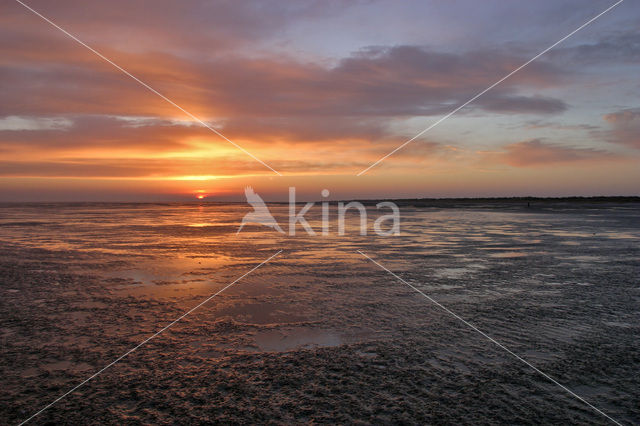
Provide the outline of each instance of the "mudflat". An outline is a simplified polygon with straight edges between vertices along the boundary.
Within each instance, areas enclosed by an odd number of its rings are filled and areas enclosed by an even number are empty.
[[[278,251],[282,253],[31,420],[35,424],[56,423],[131,424],[154,423],[334,423],[557,423],[606,424],[606,418],[359,254],[360,250],[616,420],[631,424],[640,422],[640,308],[640,205],[634,201],[593,205],[572,203],[506,207],[479,205],[403,205],[401,236],[383,238],[370,235],[286,236],[260,226],[248,226],[236,237],[237,226],[247,207],[231,204],[48,204],[3,205],[0,210],[0,417],[5,424],[20,423]],[[278,221],[287,213],[285,205],[271,207]],[[310,224],[317,227],[321,217],[311,215]]]

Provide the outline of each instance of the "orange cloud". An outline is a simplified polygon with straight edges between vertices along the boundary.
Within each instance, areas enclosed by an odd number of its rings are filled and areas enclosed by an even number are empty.
[[[552,165],[586,162],[597,162],[618,160],[622,157],[607,151],[590,148],[567,147],[556,144],[545,143],[540,139],[536,139],[507,145],[497,152],[481,152],[484,162],[505,164],[516,167],[528,167]]]
[[[615,143],[617,143],[640,149],[640,108],[633,109],[627,109],[604,115],[604,119],[610,124],[612,128],[610,140]]]

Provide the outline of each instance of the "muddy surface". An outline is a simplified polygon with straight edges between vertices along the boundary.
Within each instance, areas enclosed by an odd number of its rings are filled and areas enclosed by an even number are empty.
[[[289,237],[250,224],[236,237],[236,228],[248,207],[235,205],[50,204],[0,206],[0,424],[20,423],[278,251],[282,253],[33,419],[32,424],[265,423],[537,424],[542,423],[608,424],[607,419],[355,251],[362,251],[622,424],[640,424],[640,209],[634,204],[593,208],[564,206],[540,211],[460,208],[452,209],[403,207],[400,237],[357,236],[354,217],[346,235],[306,236]],[[282,222],[286,206],[271,209]],[[319,217],[310,216],[311,225],[319,229]]]

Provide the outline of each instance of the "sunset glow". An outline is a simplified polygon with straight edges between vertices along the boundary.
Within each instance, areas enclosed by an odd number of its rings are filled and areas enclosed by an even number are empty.
[[[142,4],[118,8],[111,3],[89,2],[78,12],[76,5],[33,0],[33,6],[212,128],[208,129],[199,122],[16,3],[4,3],[0,22],[2,29],[3,108],[0,123],[2,200],[68,199],[178,199],[193,190],[192,182],[206,182],[220,199],[240,199],[243,186],[251,182],[271,198],[293,183],[308,197],[331,184],[345,196],[391,196],[386,186],[412,197],[447,196],[637,194],[640,114],[637,104],[637,33],[633,30],[639,7],[633,3],[592,24],[359,178],[356,174],[522,63],[608,4],[602,0],[580,5],[581,15],[575,17],[573,2],[544,2],[531,7],[525,19],[515,5],[497,3],[478,11],[473,3],[441,5],[438,17],[418,1],[399,8],[389,3],[335,5],[322,10],[309,5],[296,8],[281,2],[267,12],[240,5],[218,13],[205,24],[172,2],[148,11]],[[355,24],[362,12],[370,16],[369,29],[360,33]],[[499,32],[493,31],[495,14],[512,14]],[[329,27],[334,36],[321,40],[307,29]],[[168,36],[166,27],[189,34],[184,38]],[[615,55],[615,46],[628,46],[631,54]],[[474,9],[473,25],[467,25],[469,8]],[[450,27],[464,28],[460,34],[451,34]]]

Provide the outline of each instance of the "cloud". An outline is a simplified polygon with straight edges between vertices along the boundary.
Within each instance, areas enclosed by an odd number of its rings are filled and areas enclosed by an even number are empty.
[[[303,117],[272,117],[264,118],[238,117],[222,121],[220,127],[221,131],[227,134],[244,139],[258,139],[264,141],[283,141],[303,144],[325,142],[340,144],[344,142],[349,143],[356,141],[378,141],[382,139],[393,137],[385,124],[378,120],[365,118],[355,119],[351,117],[327,117],[305,116]]]
[[[417,46],[371,47],[340,60],[333,66],[301,61],[288,57],[257,57],[229,55],[218,57],[181,57],[168,50],[132,53],[100,45],[98,49],[149,84],[182,106],[204,118],[337,116],[394,118],[443,114],[467,100],[526,60],[518,54],[498,51],[475,51],[463,53],[448,53]],[[68,39],[52,45],[29,35],[28,40],[16,43],[2,42],[0,48],[3,59],[0,76],[5,83],[0,90],[5,101],[0,108],[0,115],[88,114],[180,116],[180,112]],[[514,113],[558,113],[566,108],[564,102],[546,97],[517,93],[520,88],[538,90],[558,85],[567,77],[563,71],[545,62],[536,62],[486,94],[475,105],[475,109]]]
[[[590,124],[569,124],[556,122],[552,121],[534,120],[530,120],[515,128],[534,129],[549,129],[567,131],[595,131],[600,129],[601,127]]]
[[[37,177],[70,178],[173,178],[187,174],[195,176],[200,175],[211,176],[240,174],[256,168],[247,161],[238,161],[233,158],[226,158],[218,162],[209,162],[196,159],[153,159],[95,158],[71,158],[52,161],[0,161],[0,177]]]
[[[609,141],[616,143],[621,144],[640,149],[640,108],[630,108],[604,115],[604,119],[612,128],[609,134]]]
[[[8,116],[6,117],[0,117],[0,131],[23,131],[62,130],[66,129],[72,126],[73,122],[67,118],[55,117],[30,117]]]
[[[150,117],[87,115],[54,119],[72,124],[64,128],[32,129],[15,130],[15,120],[5,120],[13,124],[9,130],[0,130],[0,151],[4,153],[0,167],[0,176],[45,177],[96,177],[169,178],[175,176],[195,175],[216,176],[228,174],[264,173],[264,167],[197,123]],[[302,120],[291,125],[287,123],[275,125],[268,121],[250,122],[251,126],[244,129],[233,129],[234,123],[211,123],[212,125],[240,136],[238,143],[280,171],[304,174],[312,170],[342,172],[365,167],[401,142],[396,137],[372,142],[387,133],[374,123],[341,121],[329,126],[318,120]],[[21,119],[28,123],[40,123],[43,119],[31,117]],[[309,140],[300,140],[307,135]],[[430,143],[422,143],[426,148]]]
[[[0,161],[0,177],[21,178],[83,178],[128,179],[177,180],[191,180],[200,177],[215,179],[231,176],[255,175],[256,176],[268,174],[260,165],[250,159],[246,160],[232,155],[231,157],[220,157],[214,160],[198,158],[175,159],[127,158],[76,158],[36,161],[29,160],[9,161]],[[318,174],[351,173],[356,169],[364,168],[370,164],[368,157],[364,156],[346,161],[336,161],[330,158],[309,160],[299,159],[271,161],[271,165],[281,172],[299,175],[308,174]]]
[[[338,15],[352,2],[304,0],[297,2],[211,2],[196,0],[187,8],[179,2],[160,0],[150,8],[147,1],[131,1],[119,8],[111,2],[49,2],[33,0],[32,5],[147,83],[281,171],[304,172],[311,170],[361,170],[413,135],[397,134],[408,118],[444,115],[531,58],[515,48],[476,48],[466,51],[451,51],[420,45],[369,46],[341,58],[292,57],[290,52],[262,49],[266,42],[280,37],[290,22]],[[193,174],[238,174],[259,169],[225,141],[186,118],[184,114],[16,4],[6,7],[0,19],[0,139],[4,173],[62,176],[142,177]],[[458,113],[480,115],[505,114],[548,117],[569,109],[567,103],[548,94],[568,81],[573,74],[546,58],[540,58]],[[520,165],[580,161],[605,153],[542,143],[538,140],[506,146],[498,160]],[[394,162],[415,165],[420,159],[454,155],[434,141],[422,141],[394,155]],[[616,38],[608,43],[624,43],[633,53],[633,38]],[[620,137],[631,138],[622,124],[616,124]],[[582,47],[593,52],[604,47]]]
[[[16,129],[14,120],[8,121],[14,124],[14,128],[0,129],[0,138],[2,146],[9,148],[17,152],[22,151],[30,152],[34,155],[41,154],[52,156],[58,151],[83,149],[87,150],[122,149],[156,152],[166,150],[185,149],[190,146],[184,139],[186,135],[210,135],[209,131],[201,127],[191,129],[186,126],[156,119],[153,126],[132,126],[130,122],[115,117],[99,115],[85,115],[50,118],[31,117],[22,119],[21,124],[24,128]],[[66,123],[62,126],[43,128],[41,123]],[[40,127],[35,129],[33,123],[39,123]],[[30,128],[26,130],[24,123],[29,123]]]
[[[100,50],[180,105],[204,119],[227,136],[270,164],[279,163],[283,151],[295,157],[289,166],[281,164],[283,170],[302,171],[316,169],[312,161],[328,170],[340,170],[348,165],[363,169],[410,137],[392,130],[408,118],[446,113],[522,62],[523,58],[508,52],[488,52],[447,53],[417,46],[369,47],[329,65],[285,57],[253,57],[230,55],[212,58],[180,57],[171,52],[131,52],[98,45]],[[0,127],[1,150],[10,152],[4,161],[30,158],[31,169],[23,162],[19,166],[32,171],[39,167],[41,172],[62,173],[61,168],[66,166],[71,174],[110,173],[121,176],[128,167],[132,176],[151,176],[154,171],[137,160],[113,164],[101,158],[119,156],[128,158],[146,155],[158,174],[176,173],[154,159],[163,153],[184,157],[202,156],[210,161],[224,161],[233,147],[206,129],[185,118],[181,112],[82,48],[66,39],[40,45],[37,33],[16,44],[0,42],[0,69],[3,122],[15,121],[17,114],[30,122],[29,131],[17,131],[16,125]],[[563,102],[549,97],[522,95],[520,89],[542,89],[559,84],[563,77],[561,71],[542,61],[525,70],[519,77],[486,94],[473,107],[475,111],[536,114],[559,113],[567,107]],[[395,155],[399,161],[416,162],[416,155],[431,157],[437,144],[422,141],[423,150],[412,149],[413,155]],[[192,163],[181,162],[187,170],[200,169]],[[49,127],[34,125],[49,120]],[[241,173],[232,167],[225,172]],[[54,122],[66,126],[51,127]]]
[[[87,42],[96,42],[129,52],[156,51],[160,49],[185,57],[208,57],[227,54],[230,50],[257,44],[256,40],[270,39],[280,34],[284,26],[293,21],[332,16],[361,2],[338,0],[327,1],[311,0],[299,0],[295,2],[276,0],[221,1],[191,0],[187,3],[168,0],[154,0],[152,4],[143,0],[114,0],[107,2],[85,2],[73,0],[51,2],[40,0],[30,0],[29,5]],[[40,20],[18,3],[4,5],[0,20],[0,34],[7,42],[16,43],[30,35],[40,36],[45,39],[45,45],[72,43],[69,39]]]
[[[494,152],[481,152],[484,162],[505,164],[516,167],[531,167],[562,164],[608,160],[616,160],[621,158],[611,152],[590,148],[585,148],[567,147],[557,144],[545,143],[541,138],[505,145],[500,151]]]
[[[552,98],[539,96],[528,97],[522,96],[490,96],[485,98],[480,98],[478,102],[484,109],[497,112],[513,114],[520,113],[543,114],[555,114],[560,113],[566,110],[568,106],[564,101]]]
[[[629,64],[636,65],[640,60],[640,35],[635,30],[631,29],[629,31],[621,32],[603,37],[598,40],[591,43],[585,43],[570,47],[557,49],[549,53],[551,58],[563,60],[570,63],[583,65],[590,64]]]

